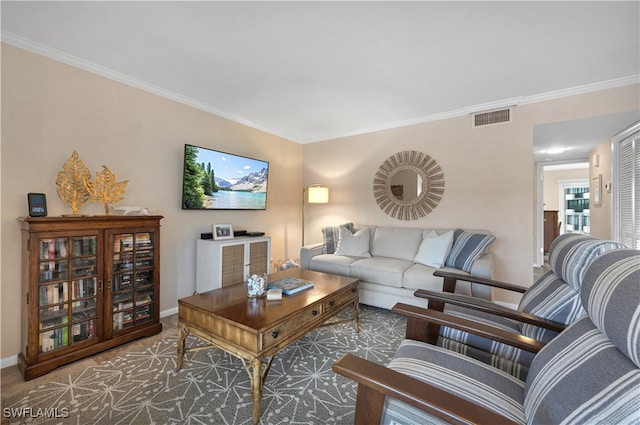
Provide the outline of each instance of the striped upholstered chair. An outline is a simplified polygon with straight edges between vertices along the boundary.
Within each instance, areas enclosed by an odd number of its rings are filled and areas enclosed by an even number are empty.
[[[450,314],[513,332],[543,343],[548,343],[565,327],[586,314],[580,303],[580,288],[587,266],[602,253],[614,249],[623,248],[622,244],[579,234],[566,234],[555,239],[550,248],[549,255],[550,270],[534,283],[529,289],[487,279],[444,272],[433,273],[443,277],[445,281],[445,290],[455,291],[455,281],[462,280],[488,284],[524,293],[516,311],[482,300],[461,295],[423,290],[416,291],[415,295],[429,300],[429,308],[444,311]],[[520,348],[513,347],[459,330],[444,326],[439,327],[431,325],[431,334],[427,341],[443,347],[472,357],[504,370],[521,379],[525,380],[534,354]]]
[[[465,355],[423,342],[407,339],[401,343],[394,358],[387,367],[347,354],[333,365],[334,371],[356,381],[358,386],[354,424],[439,424],[443,423],[514,424],[636,424],[640,422],[640,309],[640,250],[620,249],[601,254],[586,270],[581,287],[581,301],[587,315],[576,321],[547,344],[535,355],[525,382],[501,370]],[[415,325],[424,326],[424,321],[451,321],[450,326],[467,326],[464,319],[431,310],[402,305],[408,312],[407,332]]]

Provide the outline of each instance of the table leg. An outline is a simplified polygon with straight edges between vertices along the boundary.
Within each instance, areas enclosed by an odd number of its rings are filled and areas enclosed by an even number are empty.
[[[253,405],[253,423],[256,424],[259,422],[260,416],[260,403],[262,398],[263,376],[261,370],[262,364],[262,360],[258,358],[251,360],[251,394]]]
[[[183,359],[185,351],[185,343],[186,339],[189,334],[189,329],[182,326],[178,325],[178,331],[177,352],[176,371],[178,371],[182,368],[183,364]]]
[[[359,310],[359,300],[355,300],[353,305],[354,315],[354,319],[353,317],[354,323],[355,331],[359,333],[360,329],[359,320],[360,311]]]

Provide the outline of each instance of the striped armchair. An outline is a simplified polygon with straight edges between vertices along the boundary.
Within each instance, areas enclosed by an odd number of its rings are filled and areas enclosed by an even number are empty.
[[[624,248],[622,244],[579,234],[565,234],[555,239],[550,248],[549,255],[550,270],[530,287],[526,288],[481,278],[484,283],[524,293],[516,311],[500,307],[493,303],[460,295],[422,290],[416,291],[415,296],[429,299],[429,308],[444,311],[449,314],[516,333],[543,343],[548,343],[562,330],[585,314],[580,302],[580,289],[587,266],[601,254],[610,250]],[[525,381],[533,357],[532,353],[517,347],[512,347],[489,339],[445,326],[437,327],[432,326],[427,341],[457,352],[467,355],[499,368]],[[445,279],[445,290],[454,291],[456,282],[460,280],[481,283],[477,278],[446,272],[434,272]]]
[[[347,354],[332,366],[335,372],[358,382],[355,424],[439,424],[443,423],[530,424],[640,423],[640,417],[640,300],[640,250],[619,249],[604,253],[589,265],[584,274],[579,296],[587,315],[576,321],[547,344],[534,356],[526,381],[522,381],[504,371],[462,354],[423,342],[407,339],[401,343],[394,358],[387,367]],[[408,310],[407,331],[428,321],[439,323],[447,321],[450,326],[471,328],[469,321],[440,312],[408,306],[399,306],[398,310]]]

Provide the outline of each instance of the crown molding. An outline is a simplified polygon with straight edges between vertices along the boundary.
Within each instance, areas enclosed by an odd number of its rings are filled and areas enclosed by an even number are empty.
[[[447,112],[417,117],[406,120],[394,121],[380,126],[365,128],[348,132],[305,139],[298,143],[311,143],[351,136],[386,130],[463,116],[480,112],[484,112],[522,105],[546,101],[609,89],[631,85],[640,83],[640,74],[616,79],[560,90],[529,96],[516,97],[497,101],[479,104]]]
[[[223,112],[205,103],[156,86],[147,82],[79,58],[3,30],[0,34],[2,42],[98,75],[129,86],[163,97],[194,108],[287,140],[302,144],[312,143],[414,125],[467,115],[474,113],[545,101],[640,83],[640,74],[606,81],[529,96],[518,97],[470,106],[455,110],[395,121],[376,126],[351,131],[306,138],[296,137],[280,133],[240,117]]]
[[[293,141],[294,139],[278,133],[268,128],[259,125],[243,118],[232,115],[219,110],[207,104],[191,98],[170,91],[133,77],[85,60],[24,38],[3,30],[0,37],[2,42],[83,70],[106,78],[162,97],[229,120],[267,133]]]
[[[523,98],[521,104],[527,104],[541,102],[566,97],[578,95],[598,91],[631,85],[640,83],[640,74],[594,83],[565,89],[558,90],[541,94],[530,96]]]

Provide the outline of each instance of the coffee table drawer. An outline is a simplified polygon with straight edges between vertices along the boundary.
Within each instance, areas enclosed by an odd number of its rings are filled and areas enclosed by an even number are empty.
[[[316,303],[299,312],[290,320],[266,331],[262,335],[263,349],[267,348],[274,344],[278,343],[294,332],[304,329],[305,325],[319,319],[323,314],[323,307],[322,303]]]
[[[345,291],[336,294],[324,302],[324,310],[327,314],[332,310],[338,308],[346,303],[352,301],[354,297],[358,296],[358,287],[356,284],[355,286]]]

